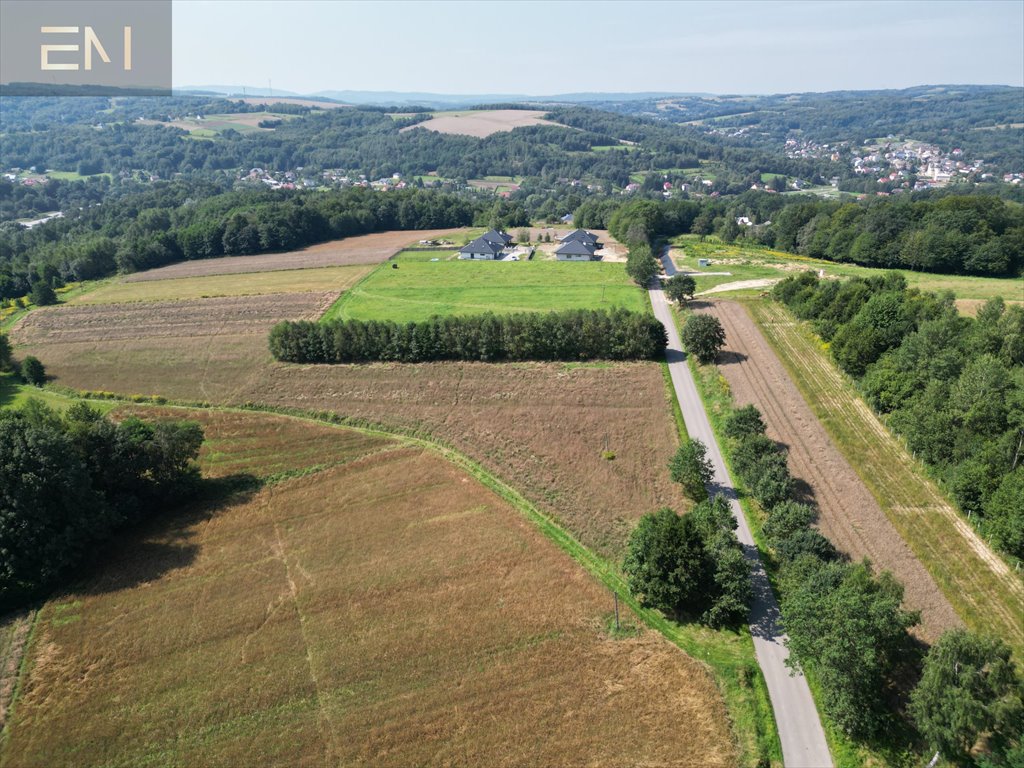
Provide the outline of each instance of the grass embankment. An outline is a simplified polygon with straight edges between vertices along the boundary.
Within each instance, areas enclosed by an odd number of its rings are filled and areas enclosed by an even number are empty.
[[[724,421],[734,406],[729,384],[715,364],[703,365],[688,355],[688,362],[710,422],[728,468],[742,508],[773,589],[777,592],[778,566],[766,543],[763,533],[763,525],[767,516],[757,501],[748,494],[731,466],[730,443],[723,433]],[[903,743],[861,743],[853,741],[834,724],[819,706],[819,712],[829,748],[836,768],[859,768],[866,765],[902,766],[910,768],[919,764],[922,756],[913,750],[903,738]],[[816,702],[821,702],[821,690],[815,678],[813,669],[805,669],[804,673]],[[680,320],[685,319],[685,311],[677,313]],[[896,730],[906,738],[906,732]]]
[[[711,238],[701,241],[697,235],[682,235],[672,240],[674,258],[679,267],[693,272],[732,272],[730,277],[718,276],[696,277],[698,291],[726,282],[771,277],[783,278],[796,269],[823,269],[827,276],[866,277],[881,274],[889,270],[819,260],[759,246],[726,244]],[[906,278],[908,285],[926,291],[953,291],[959,299],[988,299],[998,295],[1008,300],[1024,300],[1024,285],[1020,279],[948,275],[902,270],[896,270]],[[711,262],[708,267],[697,267],[697,260],[701,258],[708,258]]]
[[[418,253],[416,259],[386,262],[348,290],[327,312],[322,319],[392,320],[398,322],[420,321],[436,315],[476,314],[486,312],[506,313],[579,309],[607,309],[618,307],[638,312],[650,312],[644,292],[630,282],[622,263],[575,263],[540,261],[499,262],[477,261],[448,261],[430,262],[429,258],[444,258],[435,254],[422,261]]]
[[[893,436],[859,395],[854,384],[833,365],[819,339],[783,307],[773,302],[748,302],[744,304],[784,364],[794,382],[830,436],[879,503],[887,517],[927,569],[955,610],[971,629],[1003,638],[1013,649],[1018,660],[1024,659],[1024,587],[1020,578],[984,542],[955,509],[921,463],[915,460],[897,437]]]

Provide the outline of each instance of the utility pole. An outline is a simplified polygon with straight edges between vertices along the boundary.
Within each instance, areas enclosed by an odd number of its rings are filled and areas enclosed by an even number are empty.
[[[616,632],[620,631],[619,610],[619,603],[618,596],[617,592],[613,592],[614,596],[615,612],[615,622]]]

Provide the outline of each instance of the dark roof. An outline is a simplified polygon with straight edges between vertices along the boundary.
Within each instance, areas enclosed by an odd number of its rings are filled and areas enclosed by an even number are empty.
[[[577,229],[562,238],[562,243],[577,241],[596,243],[597,241],[597,237],[591,233],[581,229]]]
[[[592,244],[577,240],[565,242],[556,250],[556,254],[571,255],[584,255],[593,256],[596,249]]]
[[[503,250],[504,244],[499,242],[493,242],[482,237],[479,237],[460,249],[460,253],[481,253],[498,254]]]
[[[482,238],[490,242],[498,243],[503,247],[513,240],[512,236],[505,233],[492,229],[482,235]]]

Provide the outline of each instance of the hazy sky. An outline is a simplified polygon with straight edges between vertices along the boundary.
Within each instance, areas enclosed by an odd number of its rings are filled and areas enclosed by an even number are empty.
[[[519,93],[535,95],[588,91],[650,91],[762,93],[903,87],[922,84],[1024,84],[1024,0],[812,2],[808,1],[638,2],[549,2],[484,0],[455,2],[335,2],[329,0],[174,0],[174,86],[224,84],[266,87],[308,93],[325,90],[387,90],[450,93]]]

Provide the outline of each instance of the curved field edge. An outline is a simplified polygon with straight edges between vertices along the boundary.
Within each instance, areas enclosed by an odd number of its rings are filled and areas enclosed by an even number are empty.
[[[877,500],[885,515],[924,565],[960,617],[971,629],[1003,638],[1012,647],[1017,659],[1024,658],[1024,621],[1019,607],[1024,603],[1024,584],[957,512],[921,464],[913,459],[902,444],[864,403],[854,386],[831,362],[809,331],[785,308],[762,301],[744,302],[743,306],[773,348],[802,395],[841,452]]]
[[[730,730],[742,766],[760,766],[767,760],[773,765],[781,765],[781,750],[766,687],[754,657],[749,632],[720,632],[697,626],[679,625],[651,609],[642,607],[629,591],[628,585],[615,565],[590,550],[517,491],[465,455],[439,440],[426,438],[368,420],[342,417],[334,413],[305,411],[301,409],[254,406],[248,407],[218,407],[205,404],[171,401],[160,405],[159,409],[196,410],[242,414],[263,413],[354,431],[370,436],[391,438],[404,444],[428,450],[465,471],[511,506],[593,577],[616,594],[646,626],[658,632],[706,669],[721,695],[730,719]],[[117,403],[145,409],[152,406],[116,398]]]

